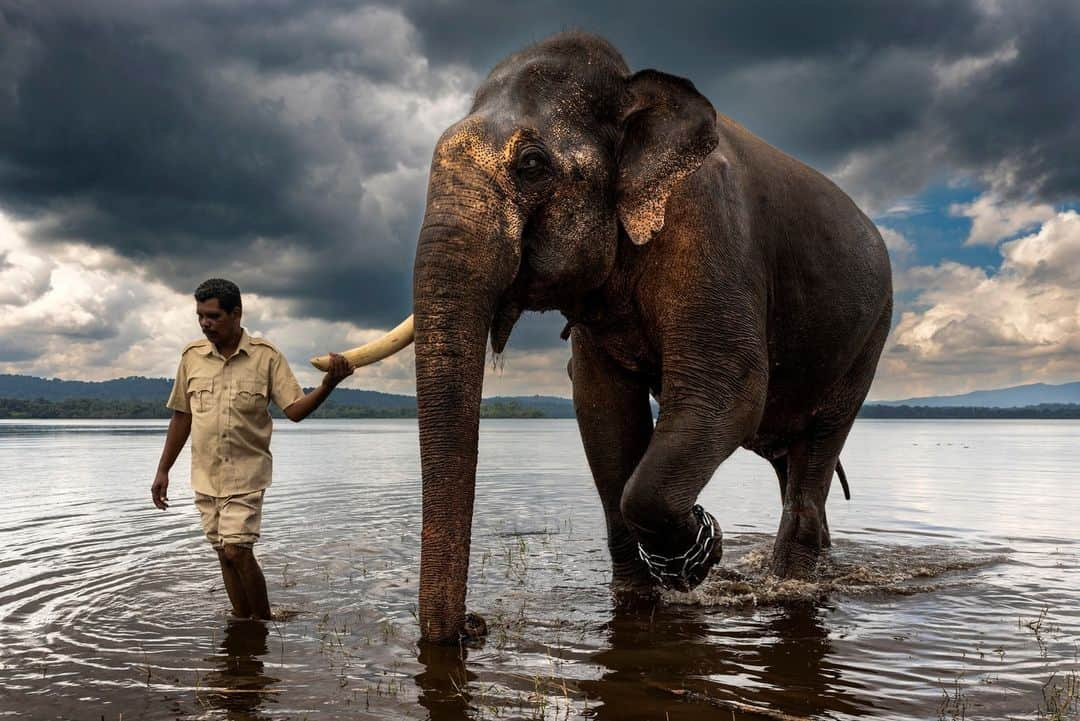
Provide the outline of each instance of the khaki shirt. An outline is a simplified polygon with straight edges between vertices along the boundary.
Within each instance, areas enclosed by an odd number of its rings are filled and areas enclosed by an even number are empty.
[[[284,356],[265,339],[250,336],[244,329],[236,353],[226,360],[208,339],[191,342],[183,351],[172,392],[166,404],[170,409],[192,414],[191,449],[191,485],[195,492],[218,497],[249,493],[266,488],[271,483],[272,459],[269,447],[272,433],[272,420],[268,410],[269,399],[283,409],[302,397],[303,393]]]

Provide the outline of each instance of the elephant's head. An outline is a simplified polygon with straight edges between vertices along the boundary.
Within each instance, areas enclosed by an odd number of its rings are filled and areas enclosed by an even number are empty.
[[[663,226],[666,200],[675,186],[698,167],[717,144],[716,115],[711,105],[688,81],[649,70],[631,75],[619,53],[601,38],[575,33],[559,35],[504,60],[494,69],[477,92],[469,115],[443,133],[434,151],[426,209],[415,262],[414,291],[417,390],[423,486],[423,522],[419,610],[422,636],[433,641],[456,640],[464,622],[481,393],[488,337],[495,352],[501,352],[521,311],[565,308],[605,282],[616,261],[622,229],[634,244],[648,243]]]
[[[416,372],[423,485],[423,516],[419,616],[423,638],[439,642],[456,640],[465,622],[465,599],[473,507],[479,410],[487,340],[500,353],[523,309],[569,309],[585,294],[605,284],[621,246],[648,243],[663,227],[666,201],[678,182],[695,171],[717,144],[716,111],[689,81],[650,70],[631,74],[618,52],[607,41],[580,32],[558,35],[501,61],[480,87],[468,116],[448,129],[438,141],[432,161],[426,210],[418,245],[414,274]]]

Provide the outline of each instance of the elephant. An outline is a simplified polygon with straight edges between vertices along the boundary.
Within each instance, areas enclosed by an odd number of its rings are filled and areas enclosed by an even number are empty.
[[[435,144],[414,267],[412,324],[398,338],[376,342],[396,349],[414,337],[423,513],[418,615],[424,642],[455,643],[476,620],[465,608],[481,397],[487,345],[500,354],[523,311],[560,311],[567,320],[573,400],[585,453],[605,513],[614,589],[634,593],[665,587],[689,589],[700,583],[722,554],[720,525],[695,500],[722,462],[741,446],[771,461],[779,480],[783,508],[770,564],[780,577],[807,577],[830,539],[824,506],[842,447],[870,386],[892,319],[892,288],[889,255],[874,223],[827,177],[769,145],[721,113],[688,80],[651,69],[631,72],[618,50],[599,36],[577,31],[557,34],[501,60],[481,83],[467,116],[447,129]],[[660,412],[654,423],[649,396],[656,398]]]

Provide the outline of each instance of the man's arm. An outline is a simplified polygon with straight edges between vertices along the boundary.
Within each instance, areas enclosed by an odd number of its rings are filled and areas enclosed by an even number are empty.
[[[176,459],[183,448],[190,434],[192,419],[192,414],[174,410],[170,421],[164,446],[152,486],[151,491],[153,502],[156,507],[163,510],[168,508],[168,502],[167,493],[169,481],[169,473]]]
[[[320,385],[299,399],[285,407],[283,411],[288,418],[295,422],[300,422],[318,408],[329,396],[335,387],[343,380],[354,372],[355,368],[341,354],[331,353],[330,366]]]

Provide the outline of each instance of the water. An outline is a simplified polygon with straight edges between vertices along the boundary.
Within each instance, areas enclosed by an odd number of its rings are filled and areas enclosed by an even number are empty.
[[[420,526],[419,472],[415,421],[347,420],[276,424],[275,481],[267,497],[260,553],[274,606],[289,619],[271,624],[230,623],[215,559],[202,539],[187,483],[187,451],[174,469],[169,512],[153,509],[148,492],[166,428],[157,421],[0,422],[0,716],[36,719],[202,719],[471,718],[722,719],[801,718],[1035,719],[1068,705],[1068,693],[1079,693],[1080,589],[1080,423],[1073,421],[859,421],[842,456],[854,491],[851,503],[834,493],[828,509],[835,549],[813,584],[778,583],[763,572],[779,514],[778,488],[770,465],[742,451],[724,465],[701,498],[725,530],[725,562],[699,590],[629,611],[615,611],[605,583],[611,578],[602,517],[573,420],[483,420],[469,602],[489,622],[490,636],[481,648],[418,651],[415,612]]]

